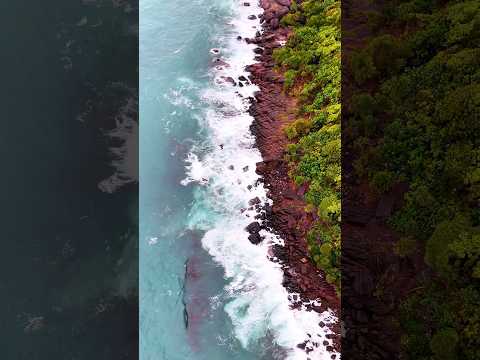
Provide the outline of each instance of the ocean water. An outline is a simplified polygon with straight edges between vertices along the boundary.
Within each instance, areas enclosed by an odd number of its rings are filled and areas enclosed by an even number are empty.
[[[261,28],[258,20],[249,20],[248,15],[261,13],[261,9],[253,2],[246,8],[240,0],[180,0],[174,3],[151,0],[141,0],[140,5],[140,324],[140,356],[141,360],[308,359],[329,359],[330,355],[321,347],[307,355],[296,345],[308,340],[322,344],[326,332],[317,325],[321,321],[327,322],[335,320],[329,312],[319,315],[313,312],[290,309],[288,295],[282,284],[282,270],[270,258],[270,245],[283,242],[281,238],[264,231],[265,240],[259,245],[250,244],[245,227],[254,220],[255,210],[250,208],[249,200],[256,197],[267,203],[265,188],[256,181],[255,164],[262,159],[249,130],[253,118],[247,113],[250,98],[257,89],[254,85],[233,86],[226,78],[248,77],[244,67],[254,62],[254,46],[238,40],[236,36],[253,37]]]

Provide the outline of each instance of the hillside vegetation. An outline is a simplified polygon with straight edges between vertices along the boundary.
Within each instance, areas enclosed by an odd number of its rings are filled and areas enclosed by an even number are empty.
[[[400,322],[404,335],[401,342],[406,359],[480,359],[480,122],[480,3],[476,1],[449,1],[415,0],[411,1],[392,1],[382,14],[375,14],[373,25],[379,35],[371,39],[364,49],[355,53],[349,65],[359,88],[369,89],[353,95],[352,110],[355,121],[355,146],[359,155],[355,164],[357,176],[367,180],[378,193],[388,192],[396,183],[407,183],[409,188],[403,206],[390,220],[390,224],[402,236],[397,246],[399,256],[408,257],[416,253],[423,254],[426,265],[433,271],[419,280],[418,287],[402,305]]]
[[[340,227],[341,213],[340,198],[341,178],[340,79],[340,2],[330,0],[323,1],[308,0],[299,5],[293,4],[291,13],[282,18],[283,25],[293,27],[293,33],[286,45],[274,53],[274,59],[285,74],[285,90],[297,97],[301,105],[296,121],[285,128],[285,133],[292,142],[288,147],[288,159],[292,166],[291,175],[297,185],[309,184],[305,197],[308,204],[306,211],[315,212],[317,219],[308,235],[309,250],[312,258],[325,273],[328,281],[340,289]]]

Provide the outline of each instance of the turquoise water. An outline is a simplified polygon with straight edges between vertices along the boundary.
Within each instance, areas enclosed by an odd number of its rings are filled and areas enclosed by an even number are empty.
[[[211,58],[208,50],[221,18],[227,15],[228,10],[210,1],[179,1],[175,2],[141,1],[141,89],[140,104],[142,124],[140,133],[141,143],[141,244],[140,248],[141,266],[140,286],[141,290],[141,359],[223,359],[229,357],[241,359],[255,359],[231,339],[231,325],[222,309],[215,310],[210,307],[210,298],[220,295],[224,285],[223,272],[200,246],[201,232],[187,231],[186,221],[193,201],[193,189],[179,184],[185,176],[184,157],[194,141],[198,141],[201,136],[197,118],[202,106],[198,98],[198,90],[208,84],[207,74]],[[185,264],[190,258],[190,272],[194,272],[196,267],[201,267],[203,273],[184,287]],[[190,297],[195,297],[196,308],[189,313],[189,331],[185,328],[184,303]]]
[[[282,284],[282,272],[278,265],[269,260],[271,243],[283,243],[278,237],[264,231],[265,240],[258,246],[249,243],[245,228],[255,217],[255,209],[249,209],[248,201],[256,196],[263,202],[268,202],[264,188],[256,182],[255,165],[261,158],[249,129],[252,119],[248,114],[248,98],[257,89],[246,81],[244,87],[233,87],[225,78],[247,76],[244,67],[254,62],[253,46],[237,40],[237,36],[252,37],[260,27],[258,20],[248,20],[249,14],[259,14],[261,10],[254,4],[245,8],[239,0],[180,0],[173,3],[156,0],[142,0],[140,8],[140,324],[140,351],[142,360],[307,359],[306,354],[295,347],[315,332],[321,332],[317,325],[320,319],[327,320],[330,314],[321,317],[314,313],[290,309],[288,295]],[[309,355],[311,359],[325,359],[330,357],[320,349]]]

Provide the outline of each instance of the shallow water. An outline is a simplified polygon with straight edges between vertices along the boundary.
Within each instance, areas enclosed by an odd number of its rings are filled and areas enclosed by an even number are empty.
[[[262,159],[248,128],[253,120],[248,113],[248,98],[258,89],[246,81],[244,87],[234,86],[224,79],[231,76],[237,83],[239,75],[248,76],[243,68],[254,61],[253,46],[237,40],[237,36],[252,37],[260,27],[258,20],[248,20],[248,15],[261,13],[261,9],[254,5],[244,8],[238,0],[192,1],[181,0],[173,4],[142,0],[140,12],[140,113],[142,121],[140,133],[140,220],[140,341],[141,359],[207,359],[211,360],[236,359],[306,359],[307,355],[295,346],[308,338],[308,334],[321,343],[322,330],[318,327],[319,320],[327,321],[330,315],[290,309],[286,290],[282,286],[282,272],[278,265],[269,260],[269,245],[283,241],[272,234],[264,232],[265,240],[257,246],[250,243],[245,228],[255,218],[255,209],[249,209],[249,200],[256,197],[267,202],[265,189],[257,183],[254,164]],[[320,349],[310,354],[311,359],[326,359],[331,357]],[[215,62],[220,57],[226,64]]]

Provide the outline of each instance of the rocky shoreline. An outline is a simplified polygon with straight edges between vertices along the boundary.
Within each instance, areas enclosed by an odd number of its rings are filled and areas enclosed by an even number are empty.
[[[258,217],[268,229],[283,237],[285,246],[275,246],[273,250],[275,256],[282,265],[284,273],[284,285],[290,293],[290,299],[294,307],[306,306],[313,311],[320,313],[328,309],[334,312],[336,317],[340,319],[340,301],[334,289],[325,279],[324,275],[309,258],[307,248],[306,235],[314,220],[313,215],[305,211],[305,202],[303,196],[306,190],[305,186],[297,188],[289,176],[289,165],[284,159],[285,148],[289,141],[283,131],[285,125],[295,120],[297,105],[296,99],[283,91],[283,76],[274,70],[273,50],[283,45],[290,34],[290,30],[279,26],[281,18],[290,11],[291,0],[260,0],[260,5],[265,11],[260,16],[263,28],[263,34],[257,33],[256,37],[245,41],[258,45],[256,51],[258,63],[246,67],[250,74],[250,80],[259,87],[260,91],[256,93],[249,110],[254,119],[251,130],[256,139],[256,144],[264,160],[257,164],[256,172],[260,175],[266,189],[268,197],[273,201],[272,205],[265,205]],[[330,351],[340,351],[340,326],[338,322],[334,324],[319,323],[321,327],[328,326],[333,333],[322,344]],[[258,234],[259,227],[252,224],[249,239],[254,243],[259,241]],[[308,353],[315,344],[307,342],[297,345]],[[331,358],[335,359],[336,355],[332,353]]]

